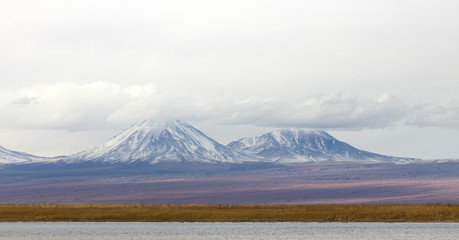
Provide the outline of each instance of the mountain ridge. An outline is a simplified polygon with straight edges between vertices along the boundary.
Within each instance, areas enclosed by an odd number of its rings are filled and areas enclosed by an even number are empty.
[[[170,121],[163,121],[145,120],[145,121],[137,123],[114,137],[107,142],[97,147],[78,153],[68,156],[65,160],[76,161],[90,161],[115,162],[124,162],[147,161],[151,163],[166,162],[186,162],[190,161],[207,162],[237,162],[237,155],[229,149],[207,136],[197,129],[187,123],[178,120]]]
[[[50,158],[34,156],[30,154],[11,151],[0,147],[0,163],[23,163],[52,162],[56,161],[62,164],[71,163],[96,162],[103,163],[123,163],[146,162],[153,164],[162,162],[171,163],[196,162],[201,163],[232,163],[255,162],[277,162],[281,163],[296,162],[352,161],[381,161],[402,163],[416,160],[412,158],[402,158],[373,153],[355,148],[347,143],[340,141],[325,131],[312,129],[286,129],[276,130],[257,136],[241,138],[224,146],[189,124],[180,120],[164,121],[146,120],[134,124],[106,142],[96,147],[67,156]]]
[[[39,162],[47,161],[51,158],[42,157],[23,152],[21,152],[10,150],[1,146],[0,147],[0,163],[7,164],[18,164],[18,163],[22,164],[26,163]]]
[[[280,129],[257,136],[242,138],[236,141],[231,142],[227,145],[230,149],[260,158],[270,162],[293,162],[338,161],[350,161],[354,160],[375,161],[394,161],[399,162],[404,161],[415,160],[412,158],[404,158],[382,155],[358,149],[333,137],[333,136],[322,130],[308,129]]]

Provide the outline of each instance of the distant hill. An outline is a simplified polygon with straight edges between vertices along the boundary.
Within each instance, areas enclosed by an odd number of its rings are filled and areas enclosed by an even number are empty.
[[[0,146],[0,164],[18,164],[18,163],[22,164],[26,163],[43,162],[51,160],[49,158],[41,157],[26,153],[14,151],[5,148]]]
[[[389,156],[373,153],[355,148],[348,144],[338,140],[326,132],[321,130],[291,129],[284,129],[267,133],[259,136],[243,138],[237,141],[233,141],[227,145],[232,150],[256,157],[261,161],[278,162],[290,162],[347,161],[353,160],[364,161],[400,161],[415,160]]]

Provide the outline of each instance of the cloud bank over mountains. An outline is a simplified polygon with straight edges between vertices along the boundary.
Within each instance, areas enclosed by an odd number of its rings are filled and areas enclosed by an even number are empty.
[[[406,103],[403,98],[387,93],[373,97],[342,93],[307,95],[301,98],[241,96],[222,95],[209,91],[205,92],[162,90],[153,84],[140,84],[124,85],[103,81],[89,83],[64,83],[31,85],[17,90],[6,89],[0,90],[0,110],[3,114],[0,123],[0,128],[57,129],[65,129],[73,131],[109,128],[119,125],[152,118],[160,120],[181,119],[189,121],[212,121],[218,124],[229,125],[246,125],[284,128],[288,127],[351,130],[389,128],[397,124],[402,124],[421,127],[459,128],[459,100],[455,99],[444,105],[430,103],[414,105]]]
[[[433,156],[458,157],[459,150],[450,144],[459,142],[459,115],[457,91],[459,84],[458,58],[459,54],[458,1],[418,0],[399,1],[325,0],[298,1],[244,0],[224,1],[199,0],[193,1],[176,0],[162,1],[66,1],[43,0],[39,1],[0,1],[0,145],[39,155],[66,154],[95,145],[137,121],[149,118],[161,120],[182,119],[196,125],[222,142],[275,128],[316,128],[334,131],[345,139],[376,152],[420,157]]]

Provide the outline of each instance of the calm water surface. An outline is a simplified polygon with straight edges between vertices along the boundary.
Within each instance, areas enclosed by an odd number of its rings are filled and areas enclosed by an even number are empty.
[[[31,239],[40,240],[95,239],[99,240],[142,239],[184,240],[193,239],[248,239],[273,240],[284,239],[293,240],[297,239],[308,240],[337,239],[341,240],[372,239],[396,240],[409,239],[455,240],[459,239],[459,223],[59,223],[54,222],[50,223],[0,223],[0,239],[16,240]]]

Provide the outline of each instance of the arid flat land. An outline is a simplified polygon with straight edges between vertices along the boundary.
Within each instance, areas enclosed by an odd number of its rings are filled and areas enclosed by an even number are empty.
[[[70,172],[55,171],[61,174],[57,176],[25,176],[23,171],[17,174],[6,171],[0,177],[0,221],[79,221],[98,222],[102,221],[165,222],[263,222],[286,221],[311,222],[459,222],[459,163],[408,164],[404,165],[386,164],[338,164],[307,164],[266,168],[223,170],[218,172],[201,167],[181,173],[157,171],[156,169],[146,169],[146,173],[133,175],[128,168],[127,173],[112,176],[74,175]]]
[[[243,169],[228,169],[224,166],[191,166],[183,167],[184,172],[176,172],[180,166],[172,166],[170,170],[158,170],[156,166],[146,166],[144,172],[134,171],[128,168],[122,169],[91,168],[75,171],[71,169],[43,169],[29,173],[24,170],[16,172],[6,169],[0,172],[0,204],[172,204],[176,205],[197,204],[220,205],[302,205],[337,204],[396,204],[459,203],[459,162],[446,163],[402,164],[311,163],[288,166],[270,166],[265,168]]]
[[[137,205],[112,205],[108,204],[92,205],[33,204],[29,205],[3,204],[0,208],[0,221],[7,222],[63,221],[98,222],[271,222],[275,221],[310,222],[459,222],[459,204],[387,204],[333,205]]]

